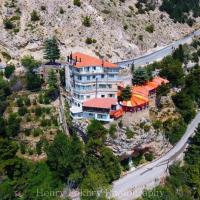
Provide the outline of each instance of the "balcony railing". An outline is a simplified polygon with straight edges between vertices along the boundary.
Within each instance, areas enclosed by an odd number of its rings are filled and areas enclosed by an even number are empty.
[[[120,81],[122,80],[118,77],[114,78],[108,78],[96,79],[98,80],[94,79],[89,79],[91,80],[84,79],[80,80],[76,78],[75,79],[76,82],[85,83],[89,83],[104,82],[113,82]]]
[[[75,93],[87,94],[96,92],[96,88],[86,89],[79,89],[77,88],[73,90]],[[117,88],[97,88],[97,92],[117,92],[118,91]]]

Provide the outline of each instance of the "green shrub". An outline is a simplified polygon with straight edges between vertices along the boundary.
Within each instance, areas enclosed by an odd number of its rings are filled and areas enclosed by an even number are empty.
[[[128,25],[126,23],[123,28],[125,29],[123,30],[127,30],[128,29]]]
[[[20,144],[20,150],[21,154],[25,154],[26,152],[26,146],[23,142],[21,143]]]
[[[40,141],[36,143],[36,151],[38,155],[41,155],[42,151],[43,142],[40,140]]]
[[[130,139],[134,136],[134,132],[131,130],[129,129],[131,128],[127,128],[125,133],[128,139]]]
[[[58,122],[57,118],[53,118],[53,124],[56,126],[58,126]]]
[[[45,11],[46,10],[46,6],[43,5],[39,8],[43,11]]]
[[[13,32],[15,33],[15,34],[19,32],[21,30],[18,28],[14,28]]]
[[[98,41],[96,40],[97,39],[87,38],[85,42],[87,43],[85,44],[89,44],[96,43]]]
[[[7,29],[13,29],[14,27],[14,25],[10,19],[6,19],[2,22],[4,23],[4,28]]]
[[[8,61],[12,59],[12,57],[10,56],[11,55],[6,52],[1,52],[2,56]]]
[[[154,30],[154,25],[152,24],[147,26],[146,25],[145,31],[150,32],[148,33],[153,33],[155,29]]]
[[[25,135],[28,136],[31,134],[31,129],[25,129],[24,132]]]
[[[24,102],[26,106],[30,106],[31,104],[31,102],[29,98],[27,97],[25,97],[24,100]]]
[[[26,117],[26,122],[31,122],[31,116],[29,115],[27,116]]]
[[[28,149],[28,151],[29,155],[33,155],[34,151],[32,149]]]
[[[47,119],[42,119],[41,122],[41,126],[44,127],[52,125],[51,124],[51,120]]]
[[[103,12],[101,13],[108,14],[110,13],[110,10],[105,9],[101,11]]]
[[[39,21],[40,19],[40,17],[36,11],[37,10],[33,10],[31,14],[31,21],[36,22],[34,21]]]
[[[20,107],[18,111],[18,113],[20,116],[24,116],[27,112],[28,114],[28,111],[26,107]]]
[[[157,120],[155,121],[154,121],[152,125],[153,125],[154,129],[158,129],[162,128],[162,121],[158,120]]]
[[[139,35],[138,38],[139,40],[143,41],[143,35]]]
[[[15,66],[11,64],[11,65],[6,66],[4,74],[6,78],[10,78],[10,77],[13,73],[15,69]]]
[[[109,131],[108,131],[111,137],[113,137],[115,135],[116,131],[117,131],[116,126],[115,124],[111,124],[109,128]]]
[[[83,19],[83,25],[87,27],[90,27],[91,25],[91,17],[89,16],[85,16]]]
[[[39,117],[40,116],[42,115],[42,108],[38,106],[35,108],[35,115]]]
[[[14,16],[9,19],[12,21],[16,21],[20,20],[20,16],[18,15]]]
[[[60,12],[59,10],[60,14],[64,14],[65,11],[64,10],[61,6],[60,8]]]
[[[43,134],[43,131],[39,128],[37,128],[33,130],[33,136],[36,137],[37,137]]]
[[[18,107],[20,107],[24,106],[23,98],[19,97],[16,102]]]
[[[74,0],[73,2],[75,6],[76,6],[80,7],[81,5],[81,1],[79,0]]]
[[[145,160],[150,161],[152,161],[154,158],[154,156],[152,152],[149,152],[144,154]]]
[[[143,127],[145,132],[148,132],[150,130],[150,126],[148,125],[146,125]]]

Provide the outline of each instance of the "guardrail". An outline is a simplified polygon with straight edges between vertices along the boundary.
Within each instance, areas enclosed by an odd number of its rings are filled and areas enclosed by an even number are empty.
[[[124,60],[115,63],[119,65],[122,68],[126,66],[130,67],[134,62],[134,64],[136,67],[144,65],[146,65],[160,59],[162,59],[168,55],[170,55],[173,51],[174,49],[178,48],[180,44],[184,44],[189,43],[191,42],[193,37],[198,36],[200,36],[200,29],[198,30],[197,30],[188,35],[187,35],[179,40],[176,41],[156,51],[149,53],[146,54],[132,59]]]

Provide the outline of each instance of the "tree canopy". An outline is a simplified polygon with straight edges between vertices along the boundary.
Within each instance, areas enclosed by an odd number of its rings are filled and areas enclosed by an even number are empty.
[[[161,63],[162,68],[161,66],[160,76],[163,77],[167,78],[173,86],[177,86],[175,87],[182,86],[184,83],[184,70],[183,70],[181,61],[173,59],[172,56],[167,56],[169,57],[164,58],[162,62]]]
[[[196,133],[194,137],[190,139],[190,145],[186,153],[184,161],[184,166],[180,166],[179,163],[177,163],[169,168],[169,172],[170,176],[168,177],[164,186],[159,186],[154,189],[150,191],[145,191],[142,197],[142,200],[164,200],[168,199],[179,200],[194,200],[199,198],[200,194],[200,178],[199,174],[200,170],[200,160],[199,156],[200,150],[200,124],[196,130]]]
[[[180,3],[178,0],[164,0],[160,8],[161,11],[166,11],[175,22],[186,23],[187,23],[190,25],[192,25],[195,20],[191,18],[190,12],[194,13],[193,14],[193,17],[197,17],[200,16],[200,13],[199,0],[185,0]]]
[[[26,55],[28,56],[24,56],[21,60],[21,64],[29,71],[27,72],[31,72],[32,74],[33,70],[33,69],[37,69],[39,67],[40,63],[40,62],[34,59],[35,58],[29,55]]]
[[[122,100],[127,101],[131,99],[132,93],[130,86],[126,86],[121,92],[120,97]]]
[[[6,66],[4,74],[6,78],[10,78],[10,77],[13,73],[15,69],[15,66],[13,65],[10,65]]]
[[[44,59],[49,60],[50,62],[50,64],[55,64],[55,61],[60,58],[60,52],[57,41],[55,37],[51,38],[53,39],[47,39],[44,44]]]
[[[149,73],[146,68],[139,68],[135,70],[134,69],[132,81],[133,85],[142,85],[144,84],[151,79],[151,75]]]
[[[71,139],[62,133],[59,133],[55,138],[53,142],[50,146],[47,152],[48,160],[47,162],[52,170],[56,172],[59,177],[64,181],[67,182],[68,178],[73,179],[72,181],[75,181],[76,183],[80,183],[81,178],[82,179],[84,167],[84,162],[83,147],[81,143],[78,139],[74,138]]]

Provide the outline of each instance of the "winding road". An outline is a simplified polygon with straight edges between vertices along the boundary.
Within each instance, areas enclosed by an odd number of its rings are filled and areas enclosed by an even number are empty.
[[[181,39],[174,42],[160,49],[150,53],[144,55],[136,58],[135,59],[125,60],[116,63],[121,67],[125,67],[129,65],[130,66],[133,62],[135,66],[136,67],[149,64],[162,59],[168,55],[172,54],[173,50],[179,47],[180,43],[181,44],[191,43],[194,36],[200,36],[200,29],[195,31]]]
[[[183,154],[186,149],[188,145],[188,141],[189,137],[193,136],[196,128],[200,122],[200,112],[198,112],[196,116],[190,124],[189,124],[185,133],[181,139],[170,151],[160,158],[152,162],[129,173],[123,177],[113,183],[112,194],[113,197],[118,200],[131,200],[140,197],[142,194],[144,189],[151,189],[159,184],[168,173],[168,167],[174,163],[175,161],[180,160],[183,156]],[[153,194],[156,195],[160,195],[158,194]]]

